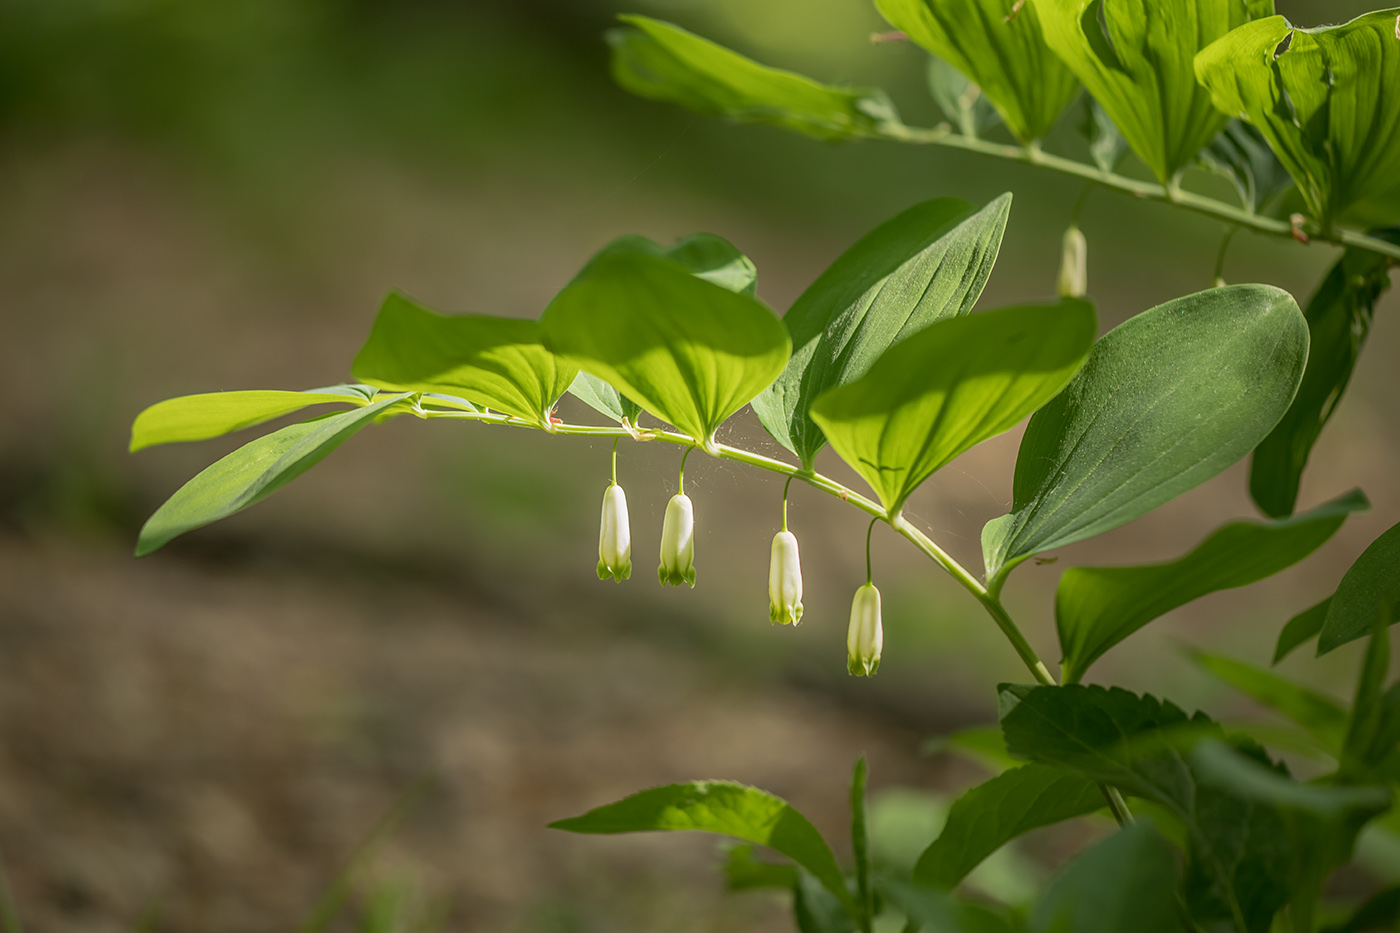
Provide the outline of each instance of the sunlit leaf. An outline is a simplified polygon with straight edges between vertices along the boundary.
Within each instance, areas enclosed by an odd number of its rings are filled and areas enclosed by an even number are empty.
[[[1124,524],[1214,476],[1249,452],[1278,422],[1294,397],[1307,358],[1308,328],[1294,300],[1284,291],[1265,285],[1243,285],[1214,289],[1168,302],[1128,320],[1096,342],[1085,367],[1062,394],[1032,418],[1020,446],[1013,487],[1013,511],[983,528],[983,549],[989,578],[995,578],[1029,555],[1088,538]]]
[[[855,906],[845,886],[845,880],[829,847],[811,823],[787,802],[759,789],[725,781],[698,781],[649,789],[576,817],[552,822],[549,827],[576,833],[611,834],[659,830],[695,830],[726,835],[768,847],[789,858],[810,872],[854,914]]]
[[[1242,26],[1205,48],[1196,59],[1196,73],[1222,112],[1244,115],[1257,126],[1294,179],[1312,215],[1326,227],[1359,202],[1385,203],[1400,194],[1400,96],[1390,92],[1400,84],[1400,41],[1395,37],[1400,10],[1392,9],[1368,13],[1341,26],[1296,29],[1282,16],[1274,16]]]
[[[553,299],[541,319],[550,348],[605,381],[658,418],[673,425],[705,445],[713,442],[714,429],[772,382],[784,368],[790,353],[790,340],[780,320],[757,299],[731,291],[697,277],[668,259],[636,254],[603,256]]]
[[[181,487],[149,518],[141,530],[136,551],[138,557],[149,554],[178,535],[229,516],[264,499],[298,477],[405,396],[392,394],[364,407],[285,427],[248,443],[206,468]]]
[[[1092,343],[1095,326],[1093,308],[1085,302],[1065,301],[1056,305],[1017,307],[940,321],[890,348],[859,381],[825,392],[812,406],[812,415],[837,452],[869,483],[891,516],[896,515],[909,495],[934,472],[976,444],[1005,431],[1054,397],[1081,367]]]
[[[839,139],[877,135],[881,122],[898,120],[887,97],[878,90],[825,85],[792,72],[770,68],[676,26],[644,16],[632,15],[619,17],[628,25],[607,32],[613,55],[613,76],[622,87],[639,96],[675,103],[701,113],[741,122],[773,124],[823,139]]]
[[[1176,899],[1180,871],[1173,848],[1150,823],[1144,822],[1126,827],[1077,855],[1034,907],[1030,923],[1031,933],[1154,933],[1178,933],[1182,929]]]
[[[770,434],[810,468],[827,439],[808,414],[812,402],[824,391],[859,379],[889,346],[942,319],[968,313],[976,302],[996,260],[1012,199],[1007,193],[979,210],[957,199],[933,199],[907,209],[862,237],[809,286],[784,316],[783,323],[792,337],[793,353],[779,379],[753,401],[755,411]]]
[[[1369,503],[1359,491],[1355,491],[1294,519],[1271,523],[1235,522],[1218,529],[1187,555],[1175,561],[1147,566],[1071,568],[1062,575],[1056,597],[1056,616],[1066,682],[1077,682],[1097,658],[1146,624],[1176,608],[1212,592],[1248,585],[1270,576],[1302,560],[1328,540],[1352,511],[1368,509]]]
[[[1370,634],[1379,617],[1393,623],[1400,596],[1400,525],[1396,524],[1371,543],[1346,573],[1332,598],[1319,637],[1317,654],[1321,656],[1347,643]]]
[[[547,428],[553,405],[574,380],[578,368],[555,357],[542,345],[540,325],[534,321],[478,315],[442,316],[396,292],[385,300],[368,339],[351,366],[356,378],[384,389],[461,395],[473,402]]]
[[[133,422],[129,448],[131,452],[159,444],[208,439],[256,425],[313,405],[334,404],[362,406],[368,402],[363,396],[317,391],[246,390],[189,395],[161,401],[143,410]]]
[[[1023,143],[1044,137],[1078,92],[1078,81],[1045,45],[1036,9],[1027,4],[1016,10],[1015,0],[876,0],[877,9],[890,24],[906,33],[914,42],[953,65],[982,90],[1013,134]]]
[[[1389,287],[1389,259],[1368,251],[1347,249],[1308,304],[1305,314],[1310,334],[1309,354],[1305,373],[1296,397],[1284,417],[1252,454],[1249,492],[1261,510],[1273,517],[1282,517],[1293,513],[1303,470],[1314,444],[1342,398],[1368,335],[1376,302]]]

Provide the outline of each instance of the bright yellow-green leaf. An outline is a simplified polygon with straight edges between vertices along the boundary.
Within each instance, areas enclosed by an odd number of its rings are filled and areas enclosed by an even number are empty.
[[[1330,224],[1353,207],[1367,203],[1367,220],[1378,222],[1377,212],[1388,205],[1397,212],[1386,215],[1392,222],[1400,216],[1400,74],[1400,8],[1367,13],[1342,26],[1296,29],[1283,16],[1273,16],[1237,29],[1204,49],[1195,60],[1196,73],[1222,111],[1245,116],[1260,129],[1297,184],[1310,211],[1322,224]]]
[[[1024,143],[1044,137],[1078,92],[1079,82],[1045,44],[1037,11],[1027,4],[1015,10],[1016,0],[875,0],[877,8],[886,20],[928,51],[950,63],[980,87],[1015,136]]]
[[[209,439],[259,424],[312,405],[337,404],[360,406],[368,404],[368,398],[360,393],[334,393],[319,391],[246,390],[192,395],[163,400],[143,410],[133,422],[129,450],[134,451],[161,444]]]
[[[1235,28],[1274,11],[1270,0],[1030,0],[1039,15],[1047,44],[1070,68],[1107,113],[1132,148],[1164,184],[1192,162],[1199,151],[1221,131],[1235,110],[1217,111],[1208,92],[1198,85],[1193,63],[1197,52]]]
[[[896,515],[909,495],[929,476],[975,444],[1007,430],[1053,398],[1082,366],[1094,338],[1095,316],[1089,303],[1070,300],[1055,305],[1016,307],[935,322],[886,351],[861,379],[821,395],[810,412],[836,451],[871,485],[890,516]]]
[[[386,299],[368,339],[351,366],[355,377],[380,388],[417,392],[433,392],[464,396],[470,401],[548,428],[550,411],[576,376],[578,368],[555,357],[542,344],[539,322],[478,315],[441,316],[395,292]]]

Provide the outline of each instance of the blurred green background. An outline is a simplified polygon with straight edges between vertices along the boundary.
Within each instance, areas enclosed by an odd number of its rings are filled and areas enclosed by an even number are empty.
[[[967,154],[886,144],[822,145],[764,128],[734,127],[626,96],[610,83],[602,34],[619,11],[646,11],[819,79],[885,86],[911,124],[936,122],[917,48],[868,41],[883,24],[863,0],[587,0],[0,0],[0,760],[0,854],[30,930],[128,930],[149,918],[165,930],[291,929],[381,814],[419,777],[430,790],[374,861],[351,910],[399,899],[452,929],[498,931],[787,929],[779,901],[761,896],[725,899],[709,840],[565,837],[543,825],[645,786],[706,776],[742,779],[790,798],[834,839],[844,834],[843,787],[856,754],[869,753],[885,858],[906,859],[934,832],[939,798],[978,778],[975,767],[919,750],[926,737],[995,719],[993,684],[1026,676],[974,602],[890,534],[875,534],[876,581],[885,593],[885,661],[873,682],[845,676],[844,631],[851,592],[861,581],[862,518],[816,491],[794,488],[792,523],[803,544],[807,613],[798,629],[769,627],[764,608],[768,542],[779,521],[779,481],[723,461],[693,461],[687,479],[699,516],[696,590],[659,589],[650,570],[677,451],[624,444],[619,469],[631,503],[637,574],[623,587],[595,580],[597,506],[608,477],[606,443],[404,418],[367,432],[269,502],[136,562],[128,556],[141,522],[180,482],[248,437],[125,454],[127,426],[140,409],[167,396],[236,388],[302,388],[339,382],[390,287],[442,309],[534,316],[599,245],[624,232],[667,240],[702,229],[725,235],[758,263],[760,296],[781,312],[860,233],[918,199],[1016,194],[1011,224],[983,306],[1049,296],[1077,182]],[[1205,599],[1164,619],[1099,662],[1089,679],[1155,691],[1230,719],[1261,715],[1182,658],[1183,641],[1263,663],[1284,620],[1327,594],[1365,545],[1400,516],[1396,298],[1386,297],[1350,392],[1304,480],[1303,507],[1361,485],[1375,504],[1308,562],[1270,583]],[[1085,210],[1091,290],[1105,328],[1158,302],[1209,286],[1221,226],[1167,207],[1096,192]],[[1252,515],[1240,466],[1153,515],[1017,573],[1006,596],[1043,656],[1056,658],[1049,597],[1064,565],[1175,557],[1228,517]],[[1007,509],[1018,431],[966,454],[917,493],[906,511],[973,567],[981,523]],[[1336,256],[1331,248],[1239,236],[1224,271],[1229,281],[1270,281],[1305,299]],[[1094,826],[1040,833],[989,870],[986,889],[1022,897]],[[1292,658],[1285,670],[1339,696],[1349,692],[1356,650]],[[1336,0],[1277,0],[1298,24],[1343,20],[1370,5]],[[747,413],[726,429],[734,442],[778,452]],[[1069,117],[1051,147],[1077,147]],[[820,468],[858,483],[828,451]],[[1227,196],[1223,183],[1200,175],[1191,184]]]

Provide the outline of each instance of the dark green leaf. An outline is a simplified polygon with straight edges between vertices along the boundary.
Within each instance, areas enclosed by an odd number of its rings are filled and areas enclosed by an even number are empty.
[[[396,292],[386,298],[368,339],[352,363],[352,373],[364,382],[386,389],[416,392],[438,392],[465,396],[469,400],[548,429],[551,425],[549,417],[555,403],[573,381],[578,368],[555,357],[541,343],[542,332],[538,322],[480,315],[441,316]]]
[[[866,925],[872,922],[874,914],[874,891],[871,880],[870,843],[867,827],[867,814],[866,795],[867,773],[866,759],[863,754],[857,761],[853,773],[850,794],[850,802],[852,818],[852,844],[856,873],[858,903]]]
[[[797,881],[793,889],[795,920],[799,933],[855,933],[857,926],[850,912],[841,901],[810,874],[799,870]]]
[[[778,864],[757,860],[753,845],[744,844],[731,846],[727,853],[724,869],[727,890],[740,891],[767,888],[791,889],[797,884],[799,869],[789,864]]]
[[[1180,872],[1173,848],[1149,822],[1140,822],[1119,831],[1078,855],[1053,883],[1032,912],[1030,928],[1033,933],[1175,933],[1183,929],[1176,904],[1176,887]]]
[[[725,117],[736,122],[772,124],[827,140],[877,136],[881,123],[898,121],[888,97],[878,90],[825,85],[794,73],[768,67],[671,24],[643,16],[620,16],[625,25],[606,34],[613,51],[612,67],[615,80],[628,91],[643,97],[675,103],[706,115]]]
[[[943,891],[912,884],[889,876],[880,878],[879,886],[881,894],[903,914],[911,924],[929,933],[1018,933],[1025,928],[1019,917],[1006,910],[997,910],[985,905],[960,901]]]
[[[1341,757],[1340,773],[1348,778],[1364,780],[1373,779],[1376,768],[1396,750],[1396,726],[1387,703],[1388,698],[1385,687],[1390,661],[1389,617],[1381,617],[1374,622],[1355,693]]]
[[[660,830],[694,830],[722,834],[767,846],[792,860],[810,872],[855,915],[855,905],[845,887],[845,881],[829,847],[808,820],[786,802],[759,789],[725,781],[697,781],[646,790],[574,818],[549,823],[552,828],[578,833],[607,834]]]
[[[1381,933],[1395,930],[1400,924],[1400,885],[1382,890],[1363,905],[1345,923],[1327,926],[1321,933]]]
[[[1209,739],[1196,744],[1190,751],[1191,765],[1198,778],[1229,789],[1243,797],[1264,801],[1277,807],[1327,818],[1337,818],[1350,811],[1364,811],[1375,815],[1390,807],[1391,792],[1382,786],[1348,786],[1319,783],[1299,783],[1220,741]]]
[[[1078,82],[1045,45],[1037,12],[1028,4],[1015,11],[1015,0],[876,0],[876,6],[886,20],[928,51],[950,63],[982,89],[1015,137],[1024,144],[1046,135],[1078,92]]]
[[[771,383],[787,362],[791,344],[781,321],[761,302],[695,277],[671,260],[631,253],[601,257],[551,301],[542,318],[546,339],[554,351],[608,382],[656,417],[674,425],[703,444],[712,444],[715,428]]]
[[[1340,752],[1348,718],[1346,710],[1334,699],[1297,684],[1271,672],[1243,662],[1203,652],[1190,651],[1189,656],[1205,670],[1259,702],[1274,709],[1303,727],[1335,756]]]
[[[1400,131],[1400,96],[1382,92],[1400,85],[1400,41],[1396,41],[1397,10],[1371,12],[1340,26],[1296,30],[1282,15],[1260,20],[1233,31],[1204,49],[1196,59],[1196,73],[1222,112],[1246,115],[1260,130],[1296,182],[1312,215],[1327,227],[1358,202],[1382,203],[1395,197],[1400,186],[1400,147],[1394,143]]]
[[[1198,51],[1230,30],[1272,10],[1272,2],[1221,2],[1217,0],[1032,0],[1041,17],[1046,43],[1068,66],[1107,112],[1132,148],[1164,184],[1170,182],[1225,125],[1232,110],[1221,113],[1213,107],[1209,93],[1197,83],[1193,62]]]
[[[1056,305],[1016,307],[939,321],[890,348],[860,380],[825,392],[812,406],[811,414],[834,448],[871,485],[890,516],[897,515],[908,496],[930,475],[976,444],[1005,431],[1056,396],[1082,366],[1093,340],[1095,321],[1091,305],[1067,299]]]
[[[1347,572],[1332,599],[1319,637],[1317,653],[1320,656],[1371,632],[1379,616],[1392,623],[1397,618],[1397,605],[1400,601],[1400,575],[1396,568],[1400,567],[1400,522],[1385,532],[1368,547]]]
[[[1259,131],[1250,124],[1238,119],[1232,119],[1215,139],[1199,153],[1199,160],[1206,169],[1228,178],[1236,189],[1243,207],[1250,213],[1256,213],[1278,195],[1292,185],[1292,179]]]
[[[1076,774],[1045,765],[1029,764],[1009,770],[966,792],[953,804],[941,834],[921,855],[912,874],[916,883],[951,889],[988,856],[1007,842],[1031,830],[1103,809],[1106,800],[1095,782]]]
[[[1291,618],[1280,633],[1272,663],[1277,664],[1297,647],[1320,633],[1331,604],[1331,597],[1328,598]]]
[[[930,55],[927,62],[926,75],[929,92],[947,119],[955,124],[963,135],[977,137],[1000,122],[1000,116],[981,89],[953,66],[936,55]]]
[[[368,403],[364,396],[317,391],[246,390],[200,394],[167,399],[144,409],[136,418],[132,426],[129,450],[133,452],[147,447],[168,443],[204,440],[253,426],[310,406],[329,403],[361,406]]]
[[[887,348],[937,321],[970,312],[994,266],[1009,212],[1011,196],[1007,193],[979,211],[957,199],[935,199],[915,205],[866,234],[830,266],[796,301],[782,320],[792,338],[793,354],[778,381],[752,401],[755,411],[770,434],[799,457],[808,470],[827,440],[807,413],[813,401],[826,390],[860,379]]]
[[[1264,284],[1217,288],[1171,301],[1132,318],[1097,341],[1085,367],[1061,395],[1032,417],[1020,446],[1013,487],[1013,512],[988,524],[982,534],[988,578],[993,580],[1029,555],[1097,535],[1130,521],[1212,477],[1245,455],[1275,426],[1291,402],[1303,372],[1308,346],[1306,323],[1290,295]]]
[[[146,522],[140,533],[136,551],[138,558],[154,551],[178,535],[229,516],[264,499],[294,480],[405,396],[387,396],[364,407],[285,427],[248,443],[200,472],[172,495]]]
[[[1056,598],[1056,619],[1063,656],[1064,680],[1077,683],[1095,659],[1149,622],[1182,605],[1213,592],[1243,586],[1262,580],[1300,561],[1326,542],[1340,527],[1350,512],[1370,507],[1359,489],[1297,518],[1271,523],[1235,522],[1218,529],[1187,555],[1170,563],[1130,567],[1070,568],[1061,578]]]
[[[1315,442],[1344,393],[1370,329],[1374,307],[1381,294],[1389,287],[1389,259],[1370,252],[1351,249],[1346,251],[1309,302],[1305,314],[1310,334],[1309,358],[1299,392],[1284,417],[1253,453],[1250,477],[1250,493],[1263,512],[1276,518],[1291,514],[1295,506],[1301,475]]]
[[[1127,150],[1127,143],[1102,106],[1086,94],[1082,99],[1083,116],[1079,125],[1080,132],[1089,144],[1091,156],[1099,169],[1104,172],[1114,172]]]

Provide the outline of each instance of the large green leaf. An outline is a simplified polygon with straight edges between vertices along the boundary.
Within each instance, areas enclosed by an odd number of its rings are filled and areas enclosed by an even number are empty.
[[[1376,205],[1395,201],[1400,193],[1400,96],[1392,92],[1400,83],[1400,42],[1396,38],[1397,9],[1371,12],[1340,26],[1298,29],[1280,15],[1258,20],[1232,32],[1202,50],[1194,67],[1201,83],[1209,89],[1216,106],[1226,113],[1245,115],[1259,128],[1295,181],[1312,215],[1326,226],[1364,200]],[[1386,219],[1393,222],[1400,214],[1390,214]]]
[[[980,87],[1014,135],[1024,144],[1045,136],[1078,92],[1078,81],[1046,46],[1036,10],[1026,5],[1015,11],[1015,0],[876,0],[876,6],[885,19],[928,51],[950,63]]]
[[[1288,293],[1266,285],[1240,285],[1210,290],[1171,301],[1130,319],[1097,341],[1084,368],[1059,397],[1032,418],[1021,443],[1013,485],[1013,511],[983,528],[983,548],[989,579],[995,579],[1028,555],[1095,536],[1138,517],[1222,471],[1250,451],[1277,423],[1291,403],[1304,369],[1308,344],[1306,321]]]
[[[1094,781],[1060,769],[1034,763],[1011,769],[964,793],[952,806],[940,836],[923,852],[913,870],[914,882],[941,888],[953,888],[984,859],[1011,840],[1031,830],[1103,809],[1106,801]]]
[[[726,240],[714,234],[698,233],[680,239],[667,248],[641,235],[629,235],[617,238],[602,249],[580,272],[580,276],[587,274],[599,257],[638,254],[667,259],[678,264],[694,275],[735,292],[755,295],[757,271],[751,260]],[[635,425],[640,406],[623,396],[608,383],[586,372],[580,372],[568,391],[596,410],[616,421]]]
[[[1274,11],[1271,0],[1031,0],[1043,23],[1045,41],[1079,78],[1112,119],[1135,152],[1164,183],[1170,182],[1224,127],[1234,110],[1216,111],[1209,93],[1198,85],[1193,64],[1197,52],[1238,26]]]
[[[200,472],[180,488],[147,520],[139,535],[136,556],[149,554],[180,534],[225,518],[266,498],[315,465],[355,433],[383,414],[404,395],[386,396],[362,408],[291,425],[246,444]]]
[[[576,817],[552,822],[549,827],[576,833],[609,834],[661,830],[693,830],[722,834],[766,846],[788,857],[811,873],[855,915],[855,906],[845,886],[845,880],[829,847],[809,821],[784,800],[756,788],[725,781],[696,781],[649,789]]]
[[[1379,617],[1393,624],[1400,596],[1400,522],[1372,542],[1346,573],[1331,601],[1319,637],[1317,654],[1321,656],[1347,643],[1370,634]]]
[[[1236,660],[1204,652],[1192,651],[1189,656],[1203,669],[1257,701],[1272,708],[1300,725],[1312,735],[1335,757],[1340,753],[1348,719],[1347,712],[1336,700],[1288,680],[1270,671]]]
[[[790,340],[780,320],[758,300],[703,280],[669,259],[637,254],[602,256],[552,300],[541,318],[549,348],[607,382],[654,415],[708,446],[718,425],[752,399],[781,373],[790,353]]]
[[[386,298],[367,341],[352,363],[352,372],[362,381],[385,389],[453,394],[549,429],[553,405],[572,383],[578,368],[555,357],[541,342],[542,332],[538,322],[481,315],[441,316],[396,292]]]
[[[671,24],[641,15],[620,16],[625,25],[606,34],[613,51],[612,67],[615,80],[628,91],[643,97],[679,104],[702,114],[724,117],[738,122],[771,124],[829,140],[878,135],[880,123],[897,119],[888,98],[880,90],[831,86],[791,72],[768,67]]]
[[[753,400],[753,406],[765,428],[809,469],[827,440],[807,412],[821,392],[859,379],[888,347],[936,321],[970,312],[980,295],[995,262],[1009,212],[1011,196],[1006,193],[979,211],[957,199],[933,199],[913,206],[869,232],[842,255],[798,298],[783,319],[795,349],[778,381]]]
[[[132,426],[129,450],[133,452],[150,446],[176,442],[204,440],[253,426],[312,405],[333,404],[361,406],[369,401],[362,395],[311,391],[245,390],[191,395],[164,400],[149,407],[139,413]]]
[[[1178,933],[1183,930],[1176,902],[1179,867],[1172,846],[1149,822],[1140,822],[1117,832],[1076,856],[1033,908],[1030,924],[1031,933],[1156,933]]]
[[[1061,578],[1056,597],[1056,616],[1066,682],[1078,682],[1095,659],[1149,622],[1182,605],[1213,592],[1243,586],[1262,580],[1302,560],[1331,537],[1351,512],[1370,507],[1359,489],[1297,518],[1271,523],[1235,522],[1218,529],[1187,555],[1169,563],[1129,567],[1070,568]]]
[[[1250,493],[1260,509],[1271,516],[1282,517],[1293,513],[1302,473],[1312,448],[1343,395],[1369,331],[1376,302],[1389,285],[1389,259],[1368,251],[1347,249],[1307,305],[1305,315],[1311,336],[1306,370],[1296,397],[1281,421],[1256,449],[1251,460]]]
[[[907,498],[922,481],[970,447],[1007,430],[1055,396],[1082,366],[1093,340],[1095,321],[1092,306],[1072,299],[1055,305],[1017,307],[939,321],[890,348],[860,380],[825,392],[812,406],[812,415],[838,453],[870,484],[891,517],[897,514]]]

